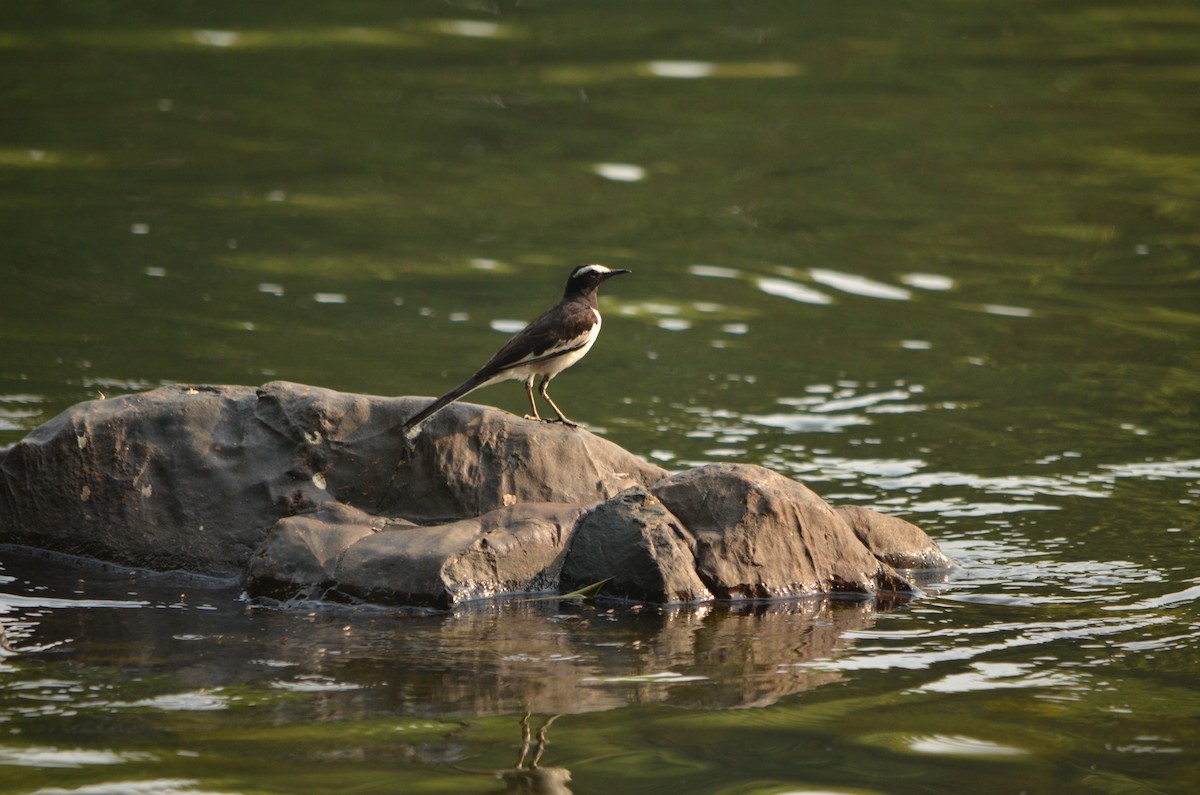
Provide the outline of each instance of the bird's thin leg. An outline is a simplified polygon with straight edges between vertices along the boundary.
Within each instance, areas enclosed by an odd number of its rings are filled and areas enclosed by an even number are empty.
[[[531,415],[525,415],[525,419],[532,420],[542,421],[535,402],[534,393],[534,385],[535,375],[530,375],[525,381],[525,387],[530,404],[532,413]]]
[[[525,760],[530,748],[531,740],[531,730],[529,720],[531,716],[529,712],[525,712],[520,722],[522,733],[522,740],[518,759],[514,767],[519,770],[524,769]]]
[[[536,744],[534,757],[529,764],[529,769],[533,770],[538,768],[547,743],[547,731],[551,724],[560,716],[554,715],[549,717],[540,729],[536,732]]]
[[[544,375],[539,384],[539,392],[544,399],[549,403],[558,416],[557,420],[550,420],[551,422],[556,421],[560,422],[569,427],[578,427],[577,424],[569,420],[548,394],[548,384],[552,376]]]

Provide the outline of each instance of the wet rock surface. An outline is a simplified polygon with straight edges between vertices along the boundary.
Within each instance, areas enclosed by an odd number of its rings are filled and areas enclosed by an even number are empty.
[[[913,593],[912,585],[893,568],[941,568],[951,563],[916,525],[854,506],[832,507],[802,484],[762,467],[719,463],[672,474],[583,429],[526,420],[495,409],[459,402],[434,415],[411,442],[403,438],[399,425],[428,399],[367,396],[275,381],[260,387],[183,385],[76,405],[0,453],[0,541],[153,569],[240,577],[250,593],[284,599],[300,594],[441,607],[500,594],[567,590],[607,579],[606,595],[659,603],[774,598],[845,592],[866,596]]]

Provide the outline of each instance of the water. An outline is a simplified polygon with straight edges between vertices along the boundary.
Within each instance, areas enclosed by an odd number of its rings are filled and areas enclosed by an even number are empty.
[[[635,273],[604,288],[605,331],[587,359],[555,381],[555,401],[594,431],[673,470],[716,459],[762,463],[804,481],[829,499],[873,506],[919,522],[961,566],[909,605],[824,602],[679,610],[516,600],[443,614],[243,602],[236,584],[83,566],[0,547],[0,619],[11,651],[0,657],[0,793],[594,792],[829,793],[1195,792],[1200,785],[1197,502],[1200,498],[1198,257],[1200,13],[1189,5],[1062,3],[891,4],[511,5],[437,3],[256,6],[97,2],[7,7],[0,42],[0,276],[0,444],[9,444],[76,401],[177,382],[258,383],[279,378],[374,394],[440,394],[555,298],[572,264],[594,259]],[[472,397],[521,413],[523,390],[510,383]]]

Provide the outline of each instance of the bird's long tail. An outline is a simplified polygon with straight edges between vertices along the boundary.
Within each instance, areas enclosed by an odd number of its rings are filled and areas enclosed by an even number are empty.
[[[405,421],[402,427],[402,431],[407,436],[426,420],[441,409],[483,385],[486,379],[482,379],[477,376],[473,377],[435,400],[412,417]]]

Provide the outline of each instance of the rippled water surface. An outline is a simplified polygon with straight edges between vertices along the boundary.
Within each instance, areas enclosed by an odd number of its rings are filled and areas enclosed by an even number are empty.
[[[0,546],[0,793],[654,793],[1194,793],[1200,786],[1200,553],[1196,544],[1200,495],[1200,12],[1190,3],[691,4],[446,2],[255,5],[134,2],[6,7],[0,39],[0,445],[10,444],[73,403],[176,382],[257,384],[280,378],[373,395],[440,394],[558,296],[571,264],[597,260],[635,273],[604,288],[605,331],[587,359],[554,382],[556,402],[592,430],[672,470],[717,460],[761,463],[804,481],[833,502],[864,504],[920,523],[958,563],[907,605],[830,601],[669,609],[547,600],[476,604],[449,614],[244,601],[235,583],[116,569]],[[471,399],[522,412],[524,392],[514,383],[477,392]]]

